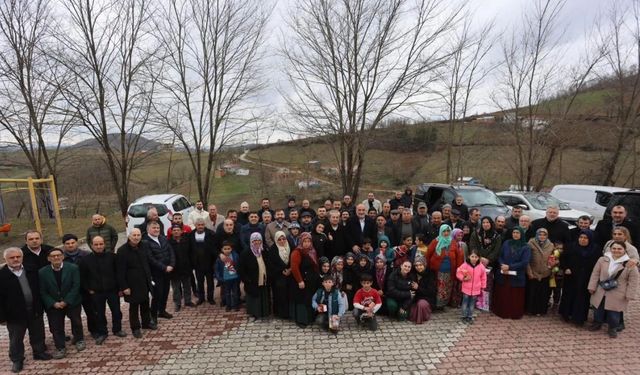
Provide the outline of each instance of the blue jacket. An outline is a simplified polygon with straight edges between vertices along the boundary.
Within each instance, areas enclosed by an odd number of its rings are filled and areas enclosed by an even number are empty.
[[[216,259],[214,271],[215,273],[215,278],[220,282],[227,281],[239,278],[238,271],[238,265],[239,257],[236,251],[232,251],[230,256],[234,264],[235,272],[236,270],[235,277],[229,277],[232,276],[227,273],[229,272],[225,272],[225,263],[219,257]],[[226,275],[226,280],[225,278]]]
[[[515,287],[525,287],[526,277],[526,268],[530,261],[531,251],[530,247],[526,245],[512,252],[509,243],[511,241],[506,241],[502,246],[498,262],[499,263],[495,272],[495,280],[497,284],[503,285],[505,277],[510,277],[510,286]],[[500,272],[500,265],[507,264],[510,271],[516,271],[516,276],[504,275]]]
[[[326,292],[323,287],[320,287],[312,297],[312,307],[316,312],[319,304],[327,304],[327,312],[328,316],[337,315],[342,317],[346,311],[346,305],[341,297],[340,291],[336,288],[332,288],[331,292]],[[330,303],[323,299],[331,299]],[[326,294],[330,294],[327,298]]]

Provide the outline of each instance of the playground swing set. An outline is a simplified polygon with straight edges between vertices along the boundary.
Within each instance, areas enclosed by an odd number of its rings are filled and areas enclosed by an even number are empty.
[[[36,190],[48,190],[50,194],[50,198],[52,203],[53,213],[56,223],[58,237],[61,238],[63,234],[62,222],[60,214],[60,208],[55,183],[54,178],[51,174],[48,178],[35,179],[31,177],[24,179],[0,178],[0,232],[7,236],[12,229],[12,225],[7,219],[4,211],[5,205],[3,199],[3,191],[1,188],[2,184],[15,184],[15,189],[5,189],[4,193],[14,192],[22,190],[28,190],[29,194],[33,218],[36,230],[42,233],[42,227],[36,194]],[[26,184],[26,187],[18,187],[19,184]],[[45,187],[35,186],[45,184]]]

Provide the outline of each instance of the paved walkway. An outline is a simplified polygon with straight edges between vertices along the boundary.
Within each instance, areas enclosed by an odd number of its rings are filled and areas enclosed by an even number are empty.
[[[125,338],[109,337],[101,347],[88,340],[86,351],[80,353],[69,347],[67,359],[45,362],[33,361],[28,348],[24,374],[236,374],[465,374],[481,373],[504,374],[640,374],[640,362],[637,357],[640,340],[640,303],[633,303],[625,317],[628,328],[616,339],[609,339],[604,329],[596,334],[564,323],[554,314],[544,317],[526,317],[519,321],[506,321],[487,313],[480,313],[476,323],[470,327],[459,322],[457,309],[434,315],[432,320],[422,325],[381,319],[379,332],[372,333],[356,326],[350,315],[337,337],[315,328],[300,329],[290,322],[275,320],[250,322],[243,312],[228,313],[219,307],[206,304],[196,308],[188,308],[176,314],[173,320],[161,320],[158,331],[144,331],[143,339],[137,340],[130,335]],[[7,374],[10,366],[7,356],[8,339],[6,329],[0,331],[0,350],[3,356],[0,362],[0,373]],[[47,331],[47,346],[53,347],[51,336]],[[124,327],[128,327],[126,310]]]

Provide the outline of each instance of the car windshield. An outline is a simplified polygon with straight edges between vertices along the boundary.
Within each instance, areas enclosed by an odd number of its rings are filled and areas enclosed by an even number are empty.
[[[148,209],[152,204],[148,203],[144,203],[142,204],[137,204],[130,207],[128,211],[128,215],[135,218],[142,218],[146,216]],[[158,214],[161,217],[168,213],[166,206],[161,204],[156,204],[155,207],[157,208]]]
[[[491,191],[483,189],[460,189],[456,191],[464,198],[464,203],[469,207],[476,207],[485,205],[504,206],[504,205],[499,199],[496,194]]]
[[[569,204],[561,201],[551,195],[547,193],[536,192],[534,193],[529,193],[523,194],[534,208],[540,210],[546,210],[550,206],[557,206],[561,210],[571,210]]]

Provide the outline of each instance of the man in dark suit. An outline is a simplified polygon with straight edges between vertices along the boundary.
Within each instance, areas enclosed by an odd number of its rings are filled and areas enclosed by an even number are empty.
[[[149,252],[149,262],[153,283],[153,287],[151,305],[151,317],[153,322],[157,323],[157,317],[168,319],[174,317],[166,311],[166,307],[170,288],[170,274],[175,266],[175,254],[168,241],[161,230],[160,223],[151,221],[147,227],[147,232],[143,237],[143,241],[148,244]]]
[[[356,207],[356,212],[355,216],[349,218],[347,225],[347,236],[351,249],[354,253],[359,254],[363,245],[364,238],[368,238],[372,240],[372,244],[376,242],[376,227],[374,221],[366,215],[366,208],[364,204],[358,204]]]
[[[41,268],[50,264],[47,257],[48,253],[53,247],[42,243],[42,237],[41,233],[35,230],[28,230],[25,234],[25,245],[21,248],[23,252],[23,264],[24,268],[30,271],[37,271]]]
[[[9,355],[12,362],[12,371],[16,373],[23,369],[24,357],[24,337],[27,330],[29,331],[29,340],[33,353],[33,358],[37,360],[47,360],[52,358],[45,350],[45,334],[43,318],[43,309],[39,291],[37,272],[25,269],[23,265],[23,255],[22,250],[16,247],[12,247],[5,250],[3,254],[6,266],[0,269],[0,320],[0,324],[6,324],[9,337]]]
[[[188,234],[189,248],[191,263],[195,270],[197,287],[198,305],[204,304],[205,298],[205,280],[206,282],[206,293],[207,299],[210,303],[214,304],[214,290],[215,286],[213,280],[213,267],[216,257],[215,244],[215,236],[214,232],[206,228],[204,219],[198,218],[195,222],[195,230]]]
[[[325,232],[327,235],[328,241],[327,256],[331,259],[335,256],[344,256],[349,250],[349,245],[347,239],[347,235],[345,227],[340,224],[340,212],[337,210],[331,210],[329,213],[329,225],[325,228]]]
[[[611,217],[600,221],[598,223],[595,230],[596,234],[596,238],[600,245],[602,246],[612,239],[612,232],[614,227],[619,226],[624,226],[629,230],[632,242],[634,246],[637,246],[640,240],[640,230],[638,227],[637,223],[631,222],[627,217],[627,211],[625,207],[621,205],[615,205],[611,211]]]
[[[49,253],[48,258],[51,264],[39,270],[39,276],[40,292],[43,304],[46,310],[56,349],[57,349],[52,358],[59,359],[66,357],[64,321],[66,316],[70,319],[73,336],[72,344],[75,344],[77,351],[85,350],[81,313],[80,274],[78,266],[72,263],[64,263],[64,251],[55,247]]]

